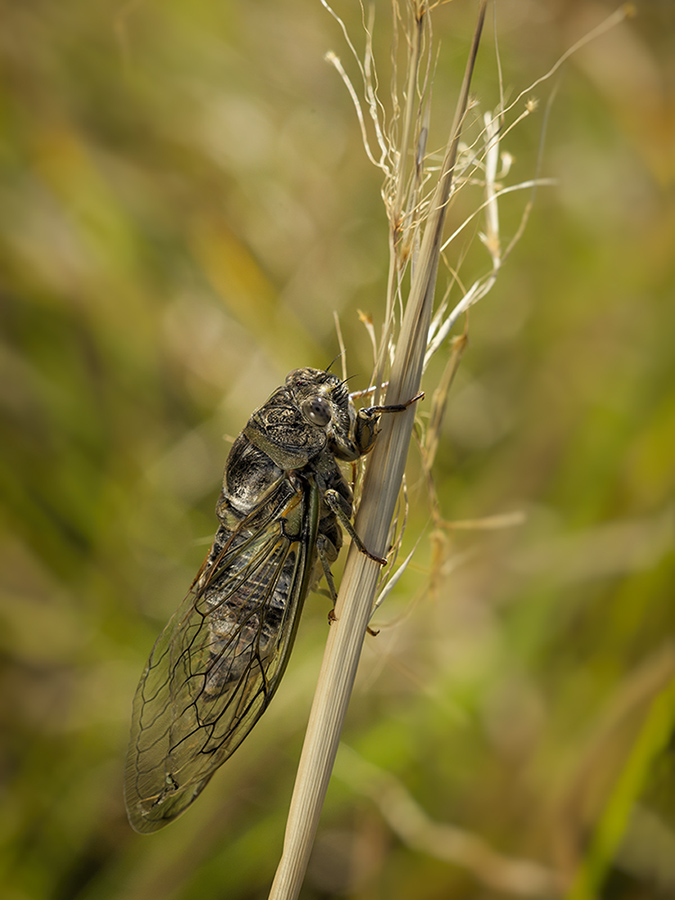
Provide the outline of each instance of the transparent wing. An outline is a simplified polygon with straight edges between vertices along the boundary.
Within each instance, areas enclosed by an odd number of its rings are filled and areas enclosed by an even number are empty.
[[[274,515],[263,517],[263,524],[253,529],[249,524],[261,516],[250,516],[232,533],[221,527],[204,568],[187,597],[158,639],[135,694],[130,744],[126,763],[125,798],[130,822],[138,832],[154,832],[182,813],[196,799],[216,770],[240,744],[267,707],[283,673],[293,642],[298,618],[309,585],[317,528],[317,500],[311,488],[302,494],[294,493]]]

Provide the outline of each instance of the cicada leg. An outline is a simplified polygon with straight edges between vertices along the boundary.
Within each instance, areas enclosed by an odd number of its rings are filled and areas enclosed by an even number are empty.
[[[371,413],[394,412],[402,412],[406,410],[414,403],[424,399],[425,395],[423,391],[409,400],[403,403],[380,406],[368,407],[361,411]]]
[[[386,558],[381,557],[369,551],[365,546],[356,531],[349,517],[345,512],[342,505],[342,499],[337,491],[331,489],[325,492],[324,498],[326,503],[338,519],[343,528],[349,535],[352,541],[363,554],[381,565],[386,565]]]
[[[326,550],[327,539],[320,533],[317,538],[317,552],[322,568],[327,585],[330,598],[334,608],[337,598],[337,592],[334,580],[330,566],[331,561]]]
[[[337,593],[330,565],[330,560],[325,548],[326,539],[320,534],[317,539],[317,551],[322,568],[328,587],[328,593],[333,604],[328,614],[328,619],[330,624],[337,620],[335,612],[335,607],[337,600]],[[379,630],[375,630],[368,626],[366,631],[372,636],[379,634]],[[321,593],[326,593],[322,590]]]

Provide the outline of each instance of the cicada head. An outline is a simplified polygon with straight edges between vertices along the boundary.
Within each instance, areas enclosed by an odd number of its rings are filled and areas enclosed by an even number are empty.
[[[367,424],[357,413],[344,381],[332,373],[326,371],[309,368],[293,370],[287,377],[286,384],[292,392],[307,423],[325,431],[329,451],[340,460],[354,461],[370,450],[374,443],[379,416],[369,416]]]
[[[258,410],[254,412],[243,433],[248,441],[264,453],[282,470],[300,469],[326,450],[339,460],[354,461],[372,448],[377,430],[378,414],[358,415],[344,381],[330,372],[306,367],[291,371],[284,382]]]

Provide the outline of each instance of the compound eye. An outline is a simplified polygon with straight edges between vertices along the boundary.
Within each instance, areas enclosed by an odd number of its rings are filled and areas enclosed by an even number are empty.
[[[331,412],[329,403],[324,399],[320,397],[315,397],[302,402],[302,410],[305,417],[311,423],[320,427],[324,427],[331,421]]]

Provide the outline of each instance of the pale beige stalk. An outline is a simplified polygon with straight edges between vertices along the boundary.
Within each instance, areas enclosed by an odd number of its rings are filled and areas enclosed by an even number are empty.
[[[380,567],[351,545],[336,607],[337,620],[331,627],[302,753],[289,815],[282,858],[270,893],[272,900],[293,900],[298,896],[304,877],[332,769],[370,615]],[[414,397],[419,389],[431,315],[446,208],[450,193],[462,122],[468,105],[469,87],[485,14],[486,0],[483,0],[448,146],[419,251],[390,378],[386,403],[399,403]],[[383,416],[383,426],[365,474],[362,499],[356,522],[357,531],[368,548],[379,555],[386,552],[390,527],[402,480],[415,414],[414,404],[407,412]]]

